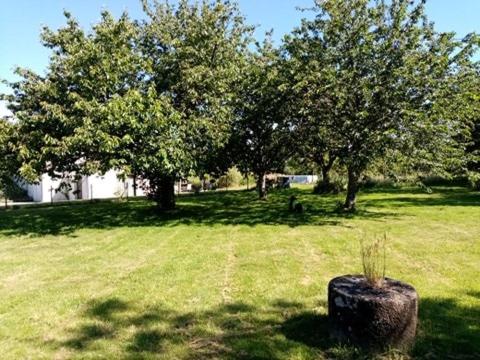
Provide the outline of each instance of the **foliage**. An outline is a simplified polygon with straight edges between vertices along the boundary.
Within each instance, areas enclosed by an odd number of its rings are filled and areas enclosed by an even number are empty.
[[[318,168],[317,164],[312,161],[308,158],[304,158],[299,156],[296,154],[286,161],[283,173],[287,175],[306,175],[315,174],[318,172]]]
[[[480,191],[480,173],[478,172],[470,172],[468,178],[470,184],[469,184],[471,188],[476,190]]]
[[[335,176],[326,181],[323,179],[319,180],[314,186],[313,191],[316,194],[337,194],[345,191],[347,185],[344,177]]]
[[[0,192],[0,199],[1,197],[15,201],[28,201],[30,200],[28,196],[27,191],[22,188],[17,184],[13,178],[6,178],[3,182],[2,189]]]
[[[235,167],[232,167],[222,176],[218,179],[217,184],[219,188],[225,188],[236,187],[240,185],[242,181],[242,175],[239,170]]]
[[[312,20],[304,20],[301,25],[287,41],[287,50],[292,56],[296,68],[303,69],[294,80],[294,86],[303,92],[308,88],[306,104],[300,103],[300,127],[306,127],[305,134],[312,134],[313,140],[322,155],[326,150],[330,159],[337,157],[347,166],[349,183],[345,205],[346,210],[354,208],[359,178],[371,162],[384,155],[389,149],[401,149],[405,157],[414,153],[417,159],[432,159],[436,157],[449,163],[447,167],[455,166],[455,160],[459,158],[462,141],[454,141],[454,136],[461,138],[466,132],[465,120],[462,114],[471,112],[464,89],[468,86],[472,71],[471,57],[476,51],[477,36],[471,34],[462,40],[456,40],[453,33],[437,33],[425,17],[425,1],[398,0],[393,2],[360,0],[340,1],[316,1],[316,17]],[[312,107],[313,115],[304,108]],[[455,110],[466,107],[459,113]]]
[[[474,106],[474,110],[467,119],[471,120],[471,131],[467,139],[467,145],[465,149],[467,173],[467,175],[470,179],[471,186],[480,190],[480,115],[479,117],[480,109],[480,94],[478,90],[480,86],[480,64],[474,76],[471,80],[470,96],[466,98],[470,101],[470,106]]]
[[[202,190],[203,187],[201,182],[200,181],[196,181],[192,183],[192,190],[195,194],[199,194]]]
[[[255,183],[255,178],[253,174],[249,173],[245,175],[243,175],[241,180],[240,183],[241,186],[248,186],[250,189],[253,183],[254,185]]]
[[[0,193],[4,197],[12,199],[19,197],[18,186],[16,186],[14,179],[17,174],[18,164],[18,152],[16,144],[17,129],[16,125],[5,119],[0,118]]]
[[[385,278],[386,258],[386,240],[387,242],[386,234],[383,235],[385,236],[374,239],[371,243],[366,244],[364,239],[361,243],[361,255],[363,271],[366,280],[369,285],[373,287],[382,287]]]
[[[233,98],[240,75],[251,29],[245,25],[236,5],[227,1],[204,2],[192,4],[185,0],[175,4],[142,1],[148,19],[142,22],[132,22],[125,13],[117,21],[107,12],[103,12],[101,21],[93,27],[91,32],[85,33],[73,17],[66,12],[67,25],[55,32],[45,28],[42,34],[43,44],[52,50],[49,68],[44,77],[22,69],[16,70],[23,80],[13,84],[14,95],[10,97],[11,109],[19,120],[21,129],[22,176],[30,180],[36,179],[44,170],[54,177],[106,171],[113,168],[141,179],[151,198],[167,209],[174,206],[173,185],[174,179],[197,169],[211,153],[227,141],[233,116]]]
[[[262,44],[257,44],[257,52],[250,55],[240,94],[237,100],[237,118],[233,128],[231,144],[234,150],[239,168],[244,173],[252,172],[256,176],[259,195],[261,199],[266,198],[267,192],[265,181],[266,173],[282,171],[286,160],[293,154],[291,130],[292,128],[284,105],[288,90],[285,86],[285,77],[282,71],[283,61],[280,56],[279,51],[275,49],[268,35],[266,39]]]

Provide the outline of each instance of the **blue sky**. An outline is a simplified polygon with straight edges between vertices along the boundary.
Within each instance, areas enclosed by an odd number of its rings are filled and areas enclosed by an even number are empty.
[[[125,10],[129,12],[132,18],[140,18],[142,14],[139,0],[2,0],[0,7],[0,79],[15,80],[11,70],[17,65],[29,68],[42,74],[48,61],[49,51],[41,46],[39,39],[40,29],[44,24],[54,29],[64,25],[63,9],[70,10],[86,29],[99,19],[101,9],[108,9],[117,16]],[[280,38],[291,30],[307,14],[297,11],[297,7],[310,7],[314,0],[239,0],[240,8],[247,18],[248,23],[259,25],[258,36],[262,35],[265,31],[274,28],[276,40]],[[473,31],[480,33],[480,0],[429,0],[427,7],[428,15],[440,31],[455,31],[461,36]],[[4,104],[0,104],[0,116],[5,113]],[[8,91],[5,86],[0,85],[0,92]]]

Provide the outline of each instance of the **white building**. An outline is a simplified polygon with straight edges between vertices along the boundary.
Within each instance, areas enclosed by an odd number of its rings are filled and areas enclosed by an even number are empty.
[[[289,179],[291,183],[302,184],[313,184],[318,182],[318,176],[316,175],[288,175]]]
[[[34,202],[53,202],[73,200],[104,199],[120,197],[134,197],[133,179],[129,178],[124,182],[117,177],[117,171],[111,170],[103,175],[99,175],[83,176],[79,181],[70,183],[69,189],[62,190],[60,187],[61,180],[57,179],[53,179],[47,174],[42,175],[40,180],[37,184],[21,183],[20,186],[25,189]],[[142,196],[146,195],[137,183],[137,187],[136,196]]]

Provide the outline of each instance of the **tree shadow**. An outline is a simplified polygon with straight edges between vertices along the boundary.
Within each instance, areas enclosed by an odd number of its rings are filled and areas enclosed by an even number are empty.
[[[305,312],[298,315],[287,319],[282,326],[282,333],[289,339],[303,343],[309,347],[322,348],[327,348],[333,345],[331,341],[330,341],[328,329],[328,317],[324,314],[318,314],[311,312]]]
[[[420,300],[419,309],[419,326],[416,344],[413,353],[416,357],[432,359],[436,358],[453,359],[480,359],[480,306],[466,306],[460,305],[456,299],[452,298],[445,299],[429,298],[425,298]],[[467,294],[478,299],[479,299],[479,291]]]
[[[203,310],[193,310],[189,312],[180,312],[161,303],[141,305],[115,298],[106,298],[88,302],[79,313],[80,325],[66,331],[66,337],[61,340],[51,340],[45,343],[56,351],[67,350],[80,357],[93,357],[101,355],[104,348],[114,349],[123,358],[141,359],[159,355],[169,356],[177,350],[182,349],[174,358],[185,359],[274,359],[296,357],[301,358],[356,359],[372,359],[371,355],[349,346],[337,344],[329,338],[327,314],[311,311],[302,303],[279,299],[257,306],[241,302],[222,304]],[[416,343],[412,355],[417,359],[449,358],[454,359],[478,359],[480,354],[480,309],[476,307],[462,307],[453,299],[437,299],[427,298],[420,301],[420,321]],[[94,346],[99,341],[108,344],[103,348]],[[389,357],[381,353],[383,359],[390,358],[401,359],[398,355]],[[326,304],[322,302],[321,307],[325,308]]]
[[[326,316],[304,311],[304,305],[280,300],[260,308],[240,302],[219,305],[208,310],[182,313],[160,304],[140,308],[135,304],[114,298],[93,301],[88,303],[80,314],[81,325],[69,330],[66,339],[49,341],[47,345],[58,351],[65,349],[81,357],[95,356],[97,348],[94,343],[101,341],[120,348],[121,357],[138,359],[147,358],[153,355],[167,354],[177,347],[183,347],[181,359],[215,358],[224,359],[276,359],[301,350],[315,354],[328,349],[323,347],[331,345],[321,337],[327,338],[326,325]]]
[[[370,206],[378,208],[389,207],[401,207],[424,206],[480,206],[480,192],[474,192],[464,188],[450,188],[434,187],[432,193],[428,194],[422,191],[412,189],[406,192],[401,189],[388,191],[383,189],[380,191],[394,195],[390,197],[382,199],[370,199],[364,202],[364,206]],[[408,194],[413,195],[411,194],[424,195],[422,196],[404,196]],[[395,195],[405,195],[403,196],[393,196]]]
[[[301,188],[273,192],[267,202],[257,200],[255,193],[248,191],[238,191],[201,194],[197,196],[181,196],[178,200],[178,209],[170,212],[158,213],[150,201],[136,199],[124,202],[112,201],[100,201],[92,203],[76,203],[55,205],[48,207],[21,208],[14,210],[3,211],[0,218],[0,234],[5,236],[22,235],[40,236],[45,235],[74,235],[75,231],[82,228],[103,229],[122,227],[164,226],[171,227],[179,225],[199,224],[209,226],[220,225],[243,225],[254,226],[262,224],[269,225],[286,225],[292,227],[304,225],[342,225],[344,219],[360,218],[382,220],[399,215],[394,213],[369,211],[361,208],[355,213],[347,214],[335,211],[339,198],[335,196],[319,196]],[[306,210],[303,214],[296,214],[288,211],[289,196],[294,195],[302,202]]]

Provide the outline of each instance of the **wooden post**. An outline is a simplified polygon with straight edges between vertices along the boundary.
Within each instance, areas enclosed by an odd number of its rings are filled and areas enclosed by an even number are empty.
[[[51,186],[49,192],[50,190],[51,204],[53,204],[53,193],[54,189],[53,186]]]

